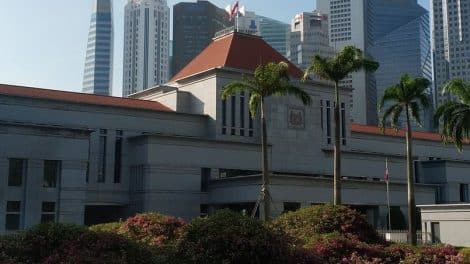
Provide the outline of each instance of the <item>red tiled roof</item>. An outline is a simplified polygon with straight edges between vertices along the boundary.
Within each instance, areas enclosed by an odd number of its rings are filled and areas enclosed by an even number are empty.
[[[373,134],[389,136],[401,137],[405,137],[406,130],[402,129],[397,130],[392,128],[387,128],[385,129],[385,133],[379,128],[381,127],[356,124],[352,124],[351,127],[351,131],[353,132],[369,134]],[[426,132],[414,131],[416,132],[412,132],[412,135],[413,139],[419,139],[431,141],[441,141],[441,137],[440,135],[436,133]]]
[[[0,84],[0,95],[4,95],[22,97],[33,98],[57,101],[105,106],[139,109],[145,110],[160,111],[173,112],[170,108],[158,102],[151,101],[117,97],[97,95],[73,92],[60,91],[47,89],[18,86],[12,85]]]
[[[254,71],[257,66],[261,64],[265,64],[271,62],[278,62],[283,61],[289,64],[289,74],[293,77],[299,79],[303,77],[303,71],[290,62],[261,38],[260,37],[239,33],[231,33],[215,39],[198,55],[187,65],[170,80],[177,81],[186,77],[213,69],[222,67]]]

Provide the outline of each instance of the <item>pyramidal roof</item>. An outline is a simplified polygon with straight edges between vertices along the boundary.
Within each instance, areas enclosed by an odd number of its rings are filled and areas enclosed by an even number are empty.
[[[193,75],[207,71],[216,68],[229,68],[252,71],[259,65],[274,62],[279,62],[283,61],[289,64],[288,73],[294,78],[300,79],[303,75],[303,71],[289,61],[267,43],[260,37],[236,32],[232,32],[214,39],[207,47],[169,81],[177,81]]]

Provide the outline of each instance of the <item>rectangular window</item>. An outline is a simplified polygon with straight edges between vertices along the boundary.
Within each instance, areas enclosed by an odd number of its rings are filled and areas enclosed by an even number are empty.
[[[201,192],[206,192],[208,191],[208,187],[211,175],[211,169],[209,168],[201,168]]]
[[[227,104],[227,100],[222,100],[222,134],[226,134],[227,121],[226,116]]]
[[[98,181],[99,183],[103,183],[105,182],[106,164],[106,158],[107,150],[106,152],[107,146],[107,130],[105,129],[100,129],[99,145],[99,149],[98,174]]]
[[[54,223],[55,221],[55,202],[42,202],[41,219],[41,223]]]
[[[26,168],[27,160],[23,159],[22,159],[13,158],[9,159],[9,169],[8,182],[8,186],[21,186],[22,184],[23,178],[26,173]]]
[[[345,103],[341,103],[341,131],[342,145],[346,145],[346,118],[345,107]]]
[[[284,209],[283,213],[294,211],[296,211],[300,209],[301,205],[299,202],[284,202],[283,205],[284,205]]]
[[[469,185],[467,184],[460,184],[460,202],[469,202]]]
[[[119,183],[121,182],[121,178],[122,158],[122,148],[123,140],[122,136],[123,134],[121,130],[117,130],[116,132],[115,148],[114,167],[114,183]]]
[[[19,201],[7,201],[6,213],[5,224],[5,229],[8,230],[19,230],[20,228],[20,224],[21,206],[21,202]]]
[[[236,108],[236,98],[237,97],[233,96],[231,98],[231,135],[235,135],[235,130],[236,122],[235,118],[236,114],[235,110]]]
[[[46,160],[44,161],[43,182],[43,187],[48,188],[55,188],[57,184],[57,182],[60,178],[61,166],[61,161],[53,160]]]
[[[331,106],[330,101],[326,101],[326,121],[327,139],[327,144],[331,144],[332,143],[331,132]]]

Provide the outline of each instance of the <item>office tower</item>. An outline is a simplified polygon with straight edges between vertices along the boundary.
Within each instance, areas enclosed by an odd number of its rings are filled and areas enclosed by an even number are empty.
[[[290,44],[290,49],[288,53],[288,57],[290,61],[297,65],[300,69],[305,70],[310,64],[314,55],[319,55],[323,57],[333,57],[335,54],[335,50],[329,45],[328,32],[328,17],[317,12],[303,12],[294,16],[291,23]],[[315,78],[313,74],[311,78]]]
[[[241,7],[238,19],[238,31],[243,33],[255,35],[260,35],[260,19],[256,14],[255,12],[245,10],[245,7]],[[236,19],[234,19],[235,21],[234,23],[236,24]],[[237,27],[237,25],[234,26]]]
[[[169,15],[170,11],[168,6],[166,0],[129,0],[125,7],[124,30],[123,82],[123,97],[166,82],[169,78],[169,28],[170,20]]]
[[[86,55],[84,71],[84,75],[82,91],[86,93],[105,95],[112,95],[112,76],[113,54],[113,33],[112,10],[112,5],[111,0],[95,0],[93,4],[93,10],[91,18]]]
[[[403,74],[407,73],[414,77],[424,77],[431,81],[433,80],[431,46],[430,42],[429,23],[429,12],[418,4],[416,0],[375,0],[374,5],[373,20],[375,25],[373,46],[370,51],[375,60],[380,61],[380,68],[376,71],[375,75],[377,91],[377,101],[381,98],[386,88],[397,83]],[[422,117],[423,127],[419,127],[414,124],[414,129],[427,130],[433,130],[432,117],[433,107],[422,110]],[[428,92],[430,101],[431,101],[435,90],[430,85]],[[401,127],[405,125],[404,117],[400,122]]]
[[[173,47],[175,51],[172,62],[172,74],[176,74],[188,63],[204,49],[212,40],[217,32],[233,25],[233,21],[229,21],[229,16],[223,9],[219,8],[208,1],[202,0],[195,2],[184,2],[174,5],[173,10]]]
[[[434,55],[434,69],[436,90],[440,91],[445,83],[452,79],[459,78],[470,82],[470,31],[469,27],[470,21],[470,5],[469,1],[453,0],[454,1],[444,0],[431,0],[432,20],[432,47]],[[439,104],[446,100],[453,99],[448,95],[441,95],[439,91],[437,98]]]
[[[290,29],[290,25],[267,17],[261,16],[257,16],[259,23],[259,33],[262,38],[275,49],[281,54],[285,57],[287,57],[289,47]]]
[[[333,0],[317,0],[317,11],[328,16],[330,45],[336,49],[334,50],[339,50],[345,46],[352,45],[362,50],[366,56],[370,56],[370,49],[373,43],[374,24],[371,17],[373,9],[373,1],[369,0],[343,0],[339,1]],[[351,117],[353,122],[363,124],[377,124],[377,113],[376,86],[374,73],[368,73],[364,71],[360,71],[351,75],[341,83],[342,86],[353,88],[352,105]]]

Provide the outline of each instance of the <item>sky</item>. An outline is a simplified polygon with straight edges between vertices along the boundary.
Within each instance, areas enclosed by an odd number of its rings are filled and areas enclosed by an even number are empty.
[[[0,41],[0,84],[11,84],[70,91],[81,92],[85,56],[91,12],[92,0],[24,0],[20,1],[0,0],[0,33],[2,37]],[[314,10],[316,0],[251,0],[249,1],[240,1],[240,5],[245,5],[250,11],[288,23],[297,12]],[[123,27],[124,7],[128,0],[113,0],[114,38],[113,95],[120,96],[122,92]],[[220,8],[232,3],[236,0],[209,0]],[[167,0],[170,9],[177,3],[183,1]],[[428,7],[428,0],[418,0],[423,6]]]

